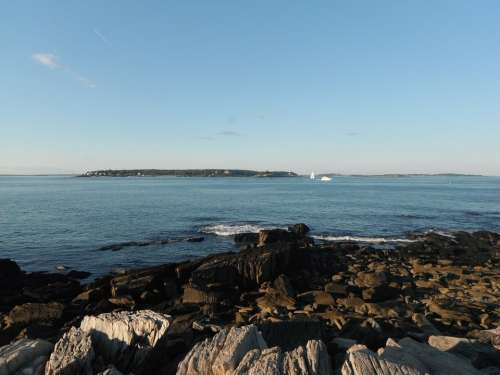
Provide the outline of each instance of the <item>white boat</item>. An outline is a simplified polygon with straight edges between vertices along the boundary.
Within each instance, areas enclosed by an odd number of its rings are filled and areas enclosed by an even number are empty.
[[[330,181],[333,179],[330,177],[326,176],[322,176],[321,179],[321,181]]]
[[[312,170],[310,177],[311,180],[314,180],[315,178],[314,170],[313,172]]]

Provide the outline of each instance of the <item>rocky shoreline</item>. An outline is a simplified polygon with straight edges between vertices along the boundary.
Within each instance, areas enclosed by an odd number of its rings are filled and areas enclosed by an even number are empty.
[[[419,236],[415,242],[400,244],[393,250],[380,250],[364,244],[345,242],[315,244],[305,224],[297,224],[288,230],[276,229],[236,235],[234,239],[241,247],[240,251],[209,256],[200,259],[129,271],[120,275],[107,275],[83,286],[79,279],[88,275],[77,272],[62,274],[23,272],[13,260],[0,260],[0,374],[299,374],[500,374],[500,235],[489,232],[457,232],[451,236],[429,233]]]

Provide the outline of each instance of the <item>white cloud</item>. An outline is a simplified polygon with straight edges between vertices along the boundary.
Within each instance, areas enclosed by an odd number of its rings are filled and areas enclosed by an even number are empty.
[[[36,62],[52,69],[56,69],[61,67],[57,60],[58,60],[57,56],[54,55],[50,53],[36,53],[32,55],[32,57]]]
[[[243,135],[235,131],[229,130],[225,130],[220,132],[219,131],[218,135],[223,136],[231,136],[238,137]]]
[[[94,28],[93,31],[106,45],[111,46],[111,44],[107,38],[96,28]]]
[[[84,86],[88,88],[95,88],[96,84],[91,80],[81,75],[73,70],[67,66],[61,64],[57,56],[53,54],[45,52],[39,52],[32,55],[33,60],[38,63],[51,69],[59,69],[63,71]]]

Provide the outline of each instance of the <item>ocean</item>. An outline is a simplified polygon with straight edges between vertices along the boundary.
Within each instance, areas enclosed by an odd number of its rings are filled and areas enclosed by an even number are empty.
[[[334,177],[332,182],[311,181],[307,178],[184,178],[177,177],[81,178],[68,176],[0,176],[0,258],[11,258],[30,271],[53,271],[59,266],[92,272],[95,277],[116,269],[140,267],[187,259],[217,252],[237,250],[232,240],[233,234],[303,222],[309,225],[315,238],[332,241],[348,239],[379,244],[405,241],[413,232],[467,230],[487,230],[500,232],[500,177]],[[134,241],[118,251],[104,251],[99,248]],[[204,242],[186,242],[186,238],[204,236]]]

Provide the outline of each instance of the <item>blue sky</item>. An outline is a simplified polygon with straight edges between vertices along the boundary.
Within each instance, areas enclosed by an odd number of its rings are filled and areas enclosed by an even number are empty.
[[[404,1],[279,1],[260,0],[164,1],[4,1],[0,8],[0,173],[62,173],[108,168],[211,168],[289,169],[299,172],[385,173],[400,172],[458,172],[500,175],[500,2],[496,0]]]

